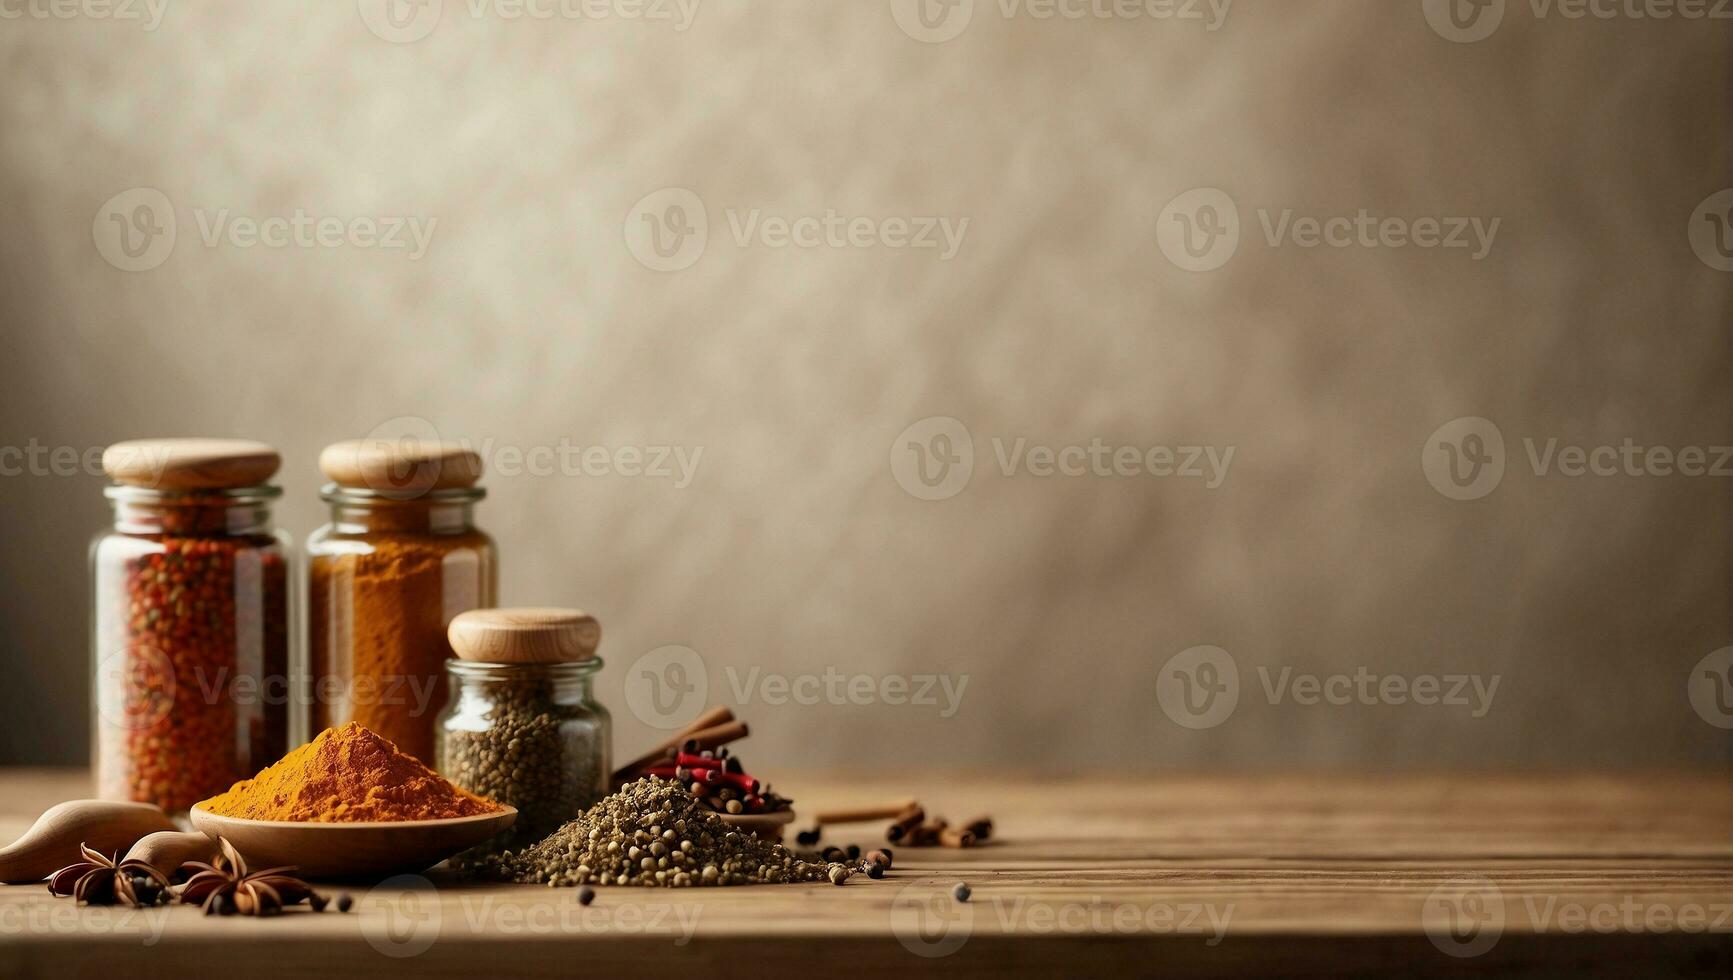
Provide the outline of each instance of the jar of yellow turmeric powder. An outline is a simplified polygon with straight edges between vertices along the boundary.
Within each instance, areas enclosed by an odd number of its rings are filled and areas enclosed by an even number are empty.
[[[321,494],[331,507],[331,521],[309,537],[308,639],[311,732],[357,722],[429,765],[435,764],[435,727],[447,700],[446,660],[452,656],[446,627],[459,613],[496,604],[497,558],[494,540],[475,526],[473,511],[486,492],[476,484],[483,470],[479,455],[457,443],[366,440],[336,443],[323,451],[319,467],[330,481]]]

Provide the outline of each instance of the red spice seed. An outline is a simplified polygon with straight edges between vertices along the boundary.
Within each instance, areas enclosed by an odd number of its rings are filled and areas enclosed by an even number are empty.
[[[100,733],[99,758],[104,794],[182,810],[270,763],[286,749],[287,606],[285,564],[276,540],[268,535],[227,536],[228,504],[218,501],[164,507],[161,533],[118,536],[104,541],[97,554],[99,580],[114,583],[99,590],[97,601],[118,614],[106,618],[112,629],[98,637],[99,653],[120,651],[117,676],[109,680],[126,723]],[[268,679],[280,685],[275,691],[260,684]]]
[[[740,773],[724,772],[719,774],[718,782],[735,788],[746,794],[756,794],[759,789],[759,782],[751,777]]]

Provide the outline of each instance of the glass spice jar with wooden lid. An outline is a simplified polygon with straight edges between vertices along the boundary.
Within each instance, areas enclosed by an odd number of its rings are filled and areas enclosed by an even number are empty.
[[[486,493],[478,484],[482,471],[481,456],[459,443],[367,439],[335,443],[322,452],[319,465],[328,482],[321,494],[331,507],[330,522],[309,538],[308,641],[311,733],[357,721],[431,766],[435,761],[435,727],[448,698],[445,662],[452,655],[446,628],[459,613],[496,604],[497,558],[495,542],[474,523],[474,508]]]
[[[490,844],[491,850],[539,841],[607,794],[610,770],[611,716],[592,696],[592,679],[603,665],[596,653],[601,631],[595,618],[572,608],[477,609],[453,620],[448,637],[458,657],[449,662],[452,698],[439,726],[437,770],[458,785],[519,809],[517,821],[505,837]]]
[[[174,813],[271,764],[287,750],[289,722],[289,537],[273,527],[271,507],[281,490],[269,484],[281,461],[273,447],[248,440],[175,438],[127,441],[109,446],[102,456],[115,520],[92,544],[93,758],[98,794],[106,799],[152,803]]]

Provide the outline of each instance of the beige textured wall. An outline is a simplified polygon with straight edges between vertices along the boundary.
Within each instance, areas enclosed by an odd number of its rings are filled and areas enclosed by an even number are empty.
[[[877,0],[702,0],[692,21],[506,18],[482,0],[448,0],[427,37],[396,44],[377,4],[169,0],[160,22],[32,16],[47,0],[0,0],[0,73],[0,444],[83,447],[154,434],[246,435],[284,450],[282,523],[302,538],[323,519],[313,462],[322,444],[416,417],[443,434],[512,446],[701,447],[692,482],[617,475],[491,475],[483,522],[501,541],[508,603],[580,603],[604,619],[605,697],[628,750],[651,731],[627,704],[628,664],[667,643],[698,651],[715,701],[751,676],[946,674],[967,685],[951,718],[936,705],[744,703],[760,768],[808,763],[1130,766],[1704,764],[1728,759],[1728,734],[1686,699],[1699,660],[1730,642],[1727,477],[1536,475],[1523,441],[1677,447],[1733,444],[1729,288],[1698,205],[1728,185],[1727,25],[1693,19],[1569,19],[1511,0],[1491,37],[1459,44],[1430,27],[1421,1],[1236,0],[1218,25],[1146,17],[1045,20],[979,0],[958,37],[924,44]],[[79,761],[85,736],[84,542],[106,517],[97,476],[0,477],[5,549],[0,559],[0,762]],[[1042,445],[1235,447],[1226,478],[1005,475],[995,449],[1020,439]],[[1263,681],[1293,672],[1499,676],[1492,707],[1271,703]],[[1357,214],[1498,220],[1491,249],[1270,245],[1263,216]],[[968,219],[959,249],[772,246],[735,237],[752,214]],[[227,218],[411,216],[434,227],[425,255],[363,246],[252,248],[203,228]],[[1503,482],[1479,500],[1453,500],[1429,486],[1421,455],[1436,428],[1464,415],[1492,419],[1506,442]],[[962,420],[974,440],[974,476],[948,500],[917,500],[892,473],[893,439],[934,415]],[[1182,728],[1161,706],[1168,658],[1203,643],[1228,650],[1240,677],[1238,705],[1216,728]],[[1220,188],[1238,212],[1239,250],[1213,272],[1178,268],[1172,199],[1194,188]],[[674,219],[664,187],[691,191],[709,224],[702,255],[676,272],[647,268],[643,217]],[[139,187],[163,192],[176,223],[173,252],[126,258],[108,213],[136,214]]]

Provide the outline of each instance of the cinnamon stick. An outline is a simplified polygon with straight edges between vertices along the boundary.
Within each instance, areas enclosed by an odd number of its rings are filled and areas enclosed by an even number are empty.
[[[920,826],[926,818],[925,810],[917,804],[912,804],[899,813],[886,832],[886,838],[888,842],[895,843],[907,836]]]
[[[976,835],[967,829],[944,826],[938,830],[937,839],[940,844],[947,847],[962,848],[972,846],[976,841]]]
[[[886,805],[874,806],[865,806],[819,811],[814,818],[819,825],[855,823],[894,819],[919,804],[911,799]]]
[[[735,720],[697,731],[690,734],[679,744],[679,748],[694,751],[712,750],[749,735],[749,729],[745,722]]]
[[[707,710],[691,723],[668,737],[649,752],[614,770],[613,779],[619,781],[630,778],[641,770],[657,763],[665,757],[673,755],[683,743],[695,733],[734,721],[733,712],[728,707],[719,705]]]

